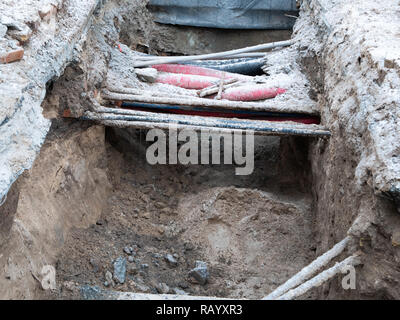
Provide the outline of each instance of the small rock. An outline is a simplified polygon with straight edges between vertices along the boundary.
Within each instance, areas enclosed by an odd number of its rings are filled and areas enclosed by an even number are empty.
[[[115,284],[113,280],[113,276],[111,272],[110,271],[106,271],[105,276],[106,281],[104,283],[105,286],[108,287],[110,285],[114,286]]]
[[[149,268],[149,265],[147,264],[141,264],[141,266],[140,266],[142,270],[145,270]]]
[[[31,37],[32,33],[32,31],[26,24],[15,21],[11,19],[7,19],[2,21],[2,24],[7,26],[9,28],[8,29],[7,33],[13,38],[17,40],[22,42],[26,42]]]
[[[157,209],[161,209],[166,207],[166,204],[162,202],[157,202],[156,201],[155,206]]]
[[[152,257],[156,258],[157,259],[163,258],[162,257],[162,255],[158,253],[152,253],[152,255],[151,253]]]
[[[144,68],[140,69],[135,69],[135,72],[138,77],[140,80],[148,82],[153,83],[155,82],[157,78],[158,72],[156,69],[152,68]]]
[[[64,288],[65,288],[70,291],[73,291],[77,289],[78,287],[78,286],[75,282],[69,281],[65,281],[63,284]]]
[[[142,217],[146,219],[150,219],[151,215],[150,216],[150,212],[146,211],[142,213]]]
[[[165,230],[163,226],[158,226],[157,230],[160,235],[163,235],[165,232]]]
[[[125,246],[123,250],[126,254],[131,255],[133,251],[133,248],[128,246]]]
[[[193,244],[189,242],[185,242],[184,245],[185,252],[186,251],[191,251],[195,249],[194,245]]]
[[[132,275],[136,275],[138,272],[138,267],[134,264],[130,264],[129,266],[128,264],[127,270],[128,274]]]
[[[46,4],[41,9],[40,8],[38,13],[42,20],[47,21],[52,17],[50,16],[55,16],[57,12],[57,8],[54,5],[50,4]]]
[[[139,292],[147,293],[151,291],[151,289],[147,286],[143,284],[140,284],[135,282],[134,285]]]
[[[167,263],[174,267],[177,266],[178,263],[176,259],[170,254],[166,254],[165,257],[165,261],[166,259]]]
[[[175,294],[182,295],[187,295],[187,293],[185,291],[178,288],[174,288],[172,289]]]
[[[91,265],[92,266],[95,273],[97,273],[99,270],[99,266],[97,262],[96,263],[95,259],[91,258],[89,261]]]
[[[168,293],[170,289],[167,284],[163,283],[159,283],[156,287],[156,288],[158,292],[158,293],[162,294],[166,294]]]
[[[129,256],[128,259],[128,260],[130,263],[135,262],[135,258],[133,256]]]
[[[125,282],[126,276],[126,268],[127,260],[123,257],[119,256],[114,262],[114,279],[120,283],[121,284],[123,284]]]
[[[209,276],[207,265],[205,262],[201,261],[196,261],[196,265],[194,269],[193,269],[189,272],[189,276],[193,277],[198,283],[202,285],[206,284],[207,280],[208,280]]]

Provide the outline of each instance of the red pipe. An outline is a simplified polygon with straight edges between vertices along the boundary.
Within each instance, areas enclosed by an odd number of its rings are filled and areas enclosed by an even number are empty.
[[[221,98],[224,99],[234,101],[252,101],[268,99],[273,98],[280,94],[286,93],[286,90],[281,88],[272,88],[268,86],[260,84],[262,85],[253,85],[237,87],[231,88],[222,93]]]
[[[169,73],[160,73],[157,77],[156,82],[159,83],[167,84],[188,89],[194,89],[198,90],[206,88],[214,85],[218,83],[218,81],[216,78],[204,76],[194,75],[181,74]]]
[[[211,77],[222,79],[222,78],[227,79],[235,78],[238,79],[249,79],[250,77],[238,74],[231,73],[202,67],[188,65],[170,64],[160,64],[158,65],[153,65],[152,68],[154,68],[161,72],[165,72],[178,74],[195,75]]]

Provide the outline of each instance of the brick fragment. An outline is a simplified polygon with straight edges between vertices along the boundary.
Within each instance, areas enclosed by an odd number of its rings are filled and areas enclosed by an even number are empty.
[[[0,53],[0,63],[4,64],[9,63],[20,60],[22,59],[24,54],[24,50],[23,48],[19,48],[19,49],[12,50],[4,53]]]

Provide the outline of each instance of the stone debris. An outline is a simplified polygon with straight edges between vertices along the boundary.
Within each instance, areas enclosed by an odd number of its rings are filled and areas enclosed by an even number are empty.
[[[194,269],[193,269],[189,272],[189,276],[193,277],[199,284],[204,285],[206,284],[209,278],[209,274],[208,270],[207,265],[205,262],[201,261],[196,261],[195,265],[196,265]]]
[[[123,257],[120,256],[115,260],[113,265],[114,267],[114,272],[113,277],[118,283],[123,284],[125,283],[127,267],[127,260]]]
[[[165,257],[166,262],[170,265],[174,267],[177,266],[178,262],[174,257],[174,256],[170,254],[166,254]]]
[[[22,42],[26,42],[30,38],[32,34],[32,30],[24,23],[16,21],[15,20],[4,16],[0,18],[1,19],[0,23],[6,26],[8,30],[7,33],[8,35],[17,40]]]
[[[182,295],[187,295],[187,294],[184,290],[177,288],[173,288],[172,290],[175,294]]]
[[[132,255],[132,254],[134,251],[135,250],[131,247],[127,246],[125,247],[124,247],[123,251],[128,255]]]
[[[110,271],[106,271],[105,273],[105,277],[106,281],[104,282],[104,286],[107,287],[111,285],[112,286],[116,285],[115,284],[115,282],[114,282],[112,273]]]
[[[170,289],[168,285],[164,283],[159,283],[156,287],[157,292],[161,294],[165,294],[169,293]]]
[[[139,271],[137,265],[135,264],[129,264],[127,267],[127,273],[130,275],[136,275],[138,272]]]
[[[146,68],[142,69],[135,69],[135,72],[139,79],[143,81],[152,83],[156,82],[158,72],[156,69],[152,68]]]

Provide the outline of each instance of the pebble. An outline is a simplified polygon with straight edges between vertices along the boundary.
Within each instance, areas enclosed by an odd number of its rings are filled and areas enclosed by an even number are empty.
[[[127,261],[124,257],[120,256],[115,260],[113,265],[114,267],[114,279],[120,283],[121,284],[125,283],[127,267]]]
[[[155,82],[158,74],[158,72],[156,69],[152,68],[143,68],[141,69],[135,69],[135,72],[136,74],[140,80],[152,83]]]
[[[128,246],[125,246],[123,250],[126,254],[131,255],[133,251],[133,248]]]
[[[156,287],[157,291],[161,294],[166,294],[168,293],[170,289],[167,284],[163,283],[159,283]]]
[[[135,262],[135,258],[133,256],[129,256],[128,259],[128,260],[130,263]]]
[[[172,266],[177,266],[178,262],[177,261],[173,256],[173,255],[170,254],[166,254],[165,256],[165,260],[168,261],[166,262]]]
[[[146,211],[142,213],[143,218],[148,219],[150,219],[150,215],[151,217],[150,212]]]
[[[147,264],[141,264],[141,269],[145,270],[149,268],[149,265]]]
[[[187,293],[185,291],[178,288],[174,288],[172,289],[175,294],[182,295],[187,295]]]
[[[162,209],[166,207],[166,204],[162,202],[157,202],[156,201],[155,206],[157,209]]]
[[[113,276],[111,272],[110,271],[106,271],[105,276],[106,281],[104,283],[105,286],[108,287],[110,285],[114,286]]]
[[[190,276],[194,278],[199,284],[204,285],[208,281],[209,275],[208,269],[206,263],[202,261],[196,261],[194,269],[190,270],[189,275]]]
[[[136,275],[138,272],[138,267],[134,264],[130,264],[129,266],[128,264],[127,270],[128,274],[132,275]]]
[[[162,255],[158,253],[152,253],[152,255],[151,253],[152,257],[156,258],[157,259],[163,258],[162,257]]]
[[[96,259],[90,258],[89,262],[93,268],[93,269],[96,274],[99,270],[99,266],[95,260]]]

